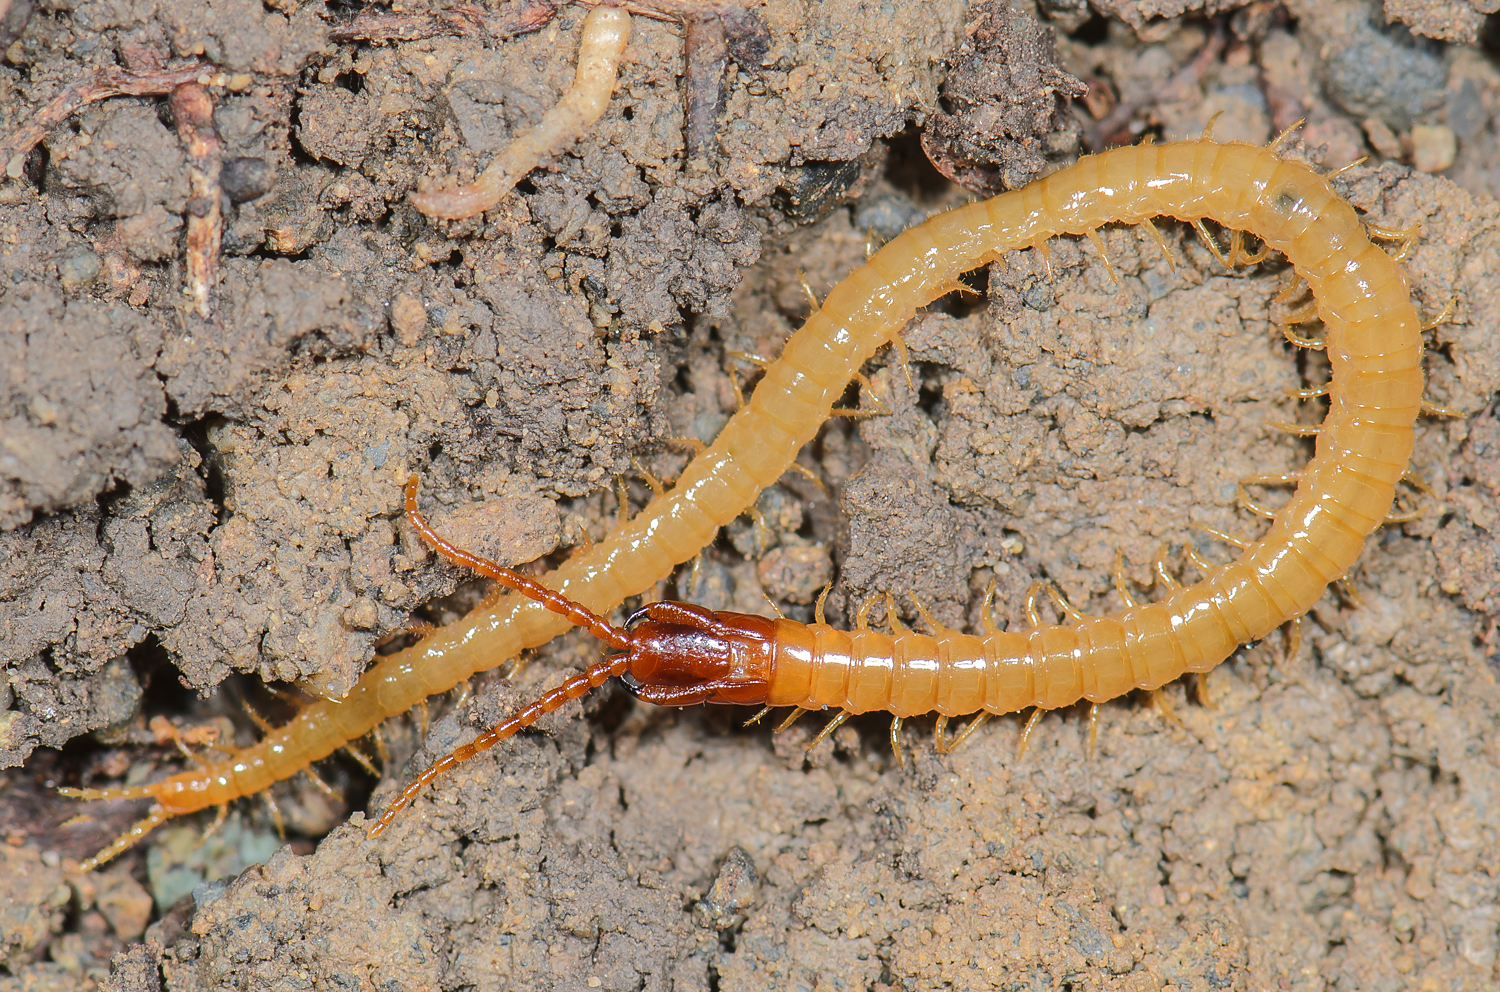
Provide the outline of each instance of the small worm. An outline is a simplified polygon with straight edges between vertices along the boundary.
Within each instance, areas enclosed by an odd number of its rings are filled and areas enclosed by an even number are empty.
[[[691,460],[674,489],[653,499],[637,516],[548,576],[544,584],[581,608],[601,615],[652,586],[696,554],[786,471],[803,445],[812,439],[864,362],[896,335],[919,307],[958,287],[961,273],[1064,233],[1092,237],[1107,222],[1149,223],[1157,214],[1251,231],[1286,256],[1310,286],[1327,329],[1329,413],[1317,438],[1315,456],[1267,532],[1234,563],[1164,599],[1069,627],[1046,626],[1022,633],[898,638],[885,662],[843,666],[805,666],[807,697],[856,712],[875,704],[900,714],[1029,705],[1051,710],[1082,697],[1097,701],[1215,666],[1236,648],[1310,609],[1329,581],[1344,574],[1387,513],[1411,452],[1423,385],[1421,324],[1399,265],[1370,241],[1354,212],[1314,170],[1263,147],[1203,140],[1121,148],[1091,156],[1023,188],[938,215],[898,236],[836,286],[770,366],[744,408],[728,421],[713,445]],[[344,700],[314,702],[285,726],[229,758],[148,785],[67,791],[81,798],[155,798],[148,816],[83,867],[90,868],[121,852],[166,818],[249,796],[295,774],[423,700],[565,631],[568,621],[529,599],[508,595],[483,604],[470,615],[375,663]],[[852,681],[854,669],[883,671],[889,688],[867,697],[864,676]],[[834,658],[829,633],[804,648]]]
[[[507,145],[472,184],[454,189],[414,193],[410,197],[417,209],[428,216],[454,220],[475,216],[494,207],[530,170],[555,157],[579,139],[604,113],[615,85],[619,66],[630,35],[630,15],[620,8],[599,6],[585,18],[574,81],[557,103],[544,114],[540,122]]]

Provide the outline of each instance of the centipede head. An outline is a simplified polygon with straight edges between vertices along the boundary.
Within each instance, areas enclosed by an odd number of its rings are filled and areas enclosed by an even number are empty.
[[[629,633],[628,669],[621,679],[635,696],[661,706],[688,706],[706,702],[756,706],[766,700],[775,640],[775,622],[759,616],[713,611],[679,602],[660,602],[649,605],[631,617],[625,628]]]

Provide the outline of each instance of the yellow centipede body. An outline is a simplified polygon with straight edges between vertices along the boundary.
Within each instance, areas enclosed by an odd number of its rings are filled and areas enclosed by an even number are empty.
[[[900,235],[832,290],[821,308],[790,339],[745,406],[686,468],[677,485],[604,540],[548,576],[545,584],[585,610],[602,614],[651,587],[695,554],[785,472],[803,445],[812,439],[859,368],[924,305],[949,290],[959,275],[1012,250],[1040,245],[1053,236],[1090,234],[1107,223],[1143,221],[1158,215],[1251,231],[1286,257],[1310,286],[1327,329],[1330,410],[1296,491],[1267,532],[1235,561],[1165,599],[1068,626],[989,634],[889,635],[778,622],[776,658],[768,687],[768,704],[895,714],[998,712],[1109,699],[1136,687],[1154,688],[1189,671],[1207,671],[1242,645],[1303,614],[1359,557],[1365,540],[1386,517],[1409,458],[1422,391],[1420,322],[1401,270],[1368,238],[1352,210],[1313,169],[1261,147],[1204,140],[1117,149],[1092,156],[1020,190],[944,213]],[[533,601],[512,595],[497,600],[374,665],[342,702],[320,702],[233,759],[133,790],[92,790],[89,796],[152,795],[164,816],[220,804],[287,777],[427,697],[557,636],[570,622]],[[101,853],[100,861],[129,846],[132,836]]]

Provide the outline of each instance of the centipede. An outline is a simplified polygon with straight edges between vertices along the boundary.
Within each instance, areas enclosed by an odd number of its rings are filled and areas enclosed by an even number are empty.
[[[1367,538],[1386,520],[1411,455],[1424,386],[1422,323],[1398,259],[1376,243],[1353,209],[1312,166],[1278,154],[1290,131],[1268,146],[1202,139],[1118,148],[1087,156],[1025,187],[936,215],[895,237],[837,285],[795,333],[715,441],[690,461],[675,484],[601,541],[531,585],[424,532],[443,553],[515,589],[374,664],[341,702],[317,701],[251,748],[150,784],[117,788],[64,790],[78,798],[151,798],[148,815],[82,867],[91,868],[121,853],[166,819],[251,795],[310,766],[419,702],[581,623],[622,653],[586,670],[419,776],[376,822],[379,830],[439,773],[615,675],[645,700],[665,705],[725,702],[837,710],[836,721],[856,713],[885,710],[897,721],[920,713],[993,715],[1033,707],[1038,714],[1085,700],[1096,703],[1214,668],[1240,647],[1301,616],[1358,560]],[[1003,632],[987,620],[984,634],[852,631],[712,613],[689,604],[654,604],[621,629],[601,618],[693,557],[784,473],[818,431],[865,362],[894,339],[920,308],[961,286],[960,275],[1062,236],[1087,236],[1108,263],[1098,229],[1110,224],[1140,225],[1161,240],[1152,220],[1160,215],[1193,225],[1207,238],[1205,220],[1259,237],[1265,252],[1280,251],[1308,287],[1326,331],[1328,413],[1316,432],[1313,456],[1260,539],[1244,542],[1238,558],[1159,599],[1066,624]]]

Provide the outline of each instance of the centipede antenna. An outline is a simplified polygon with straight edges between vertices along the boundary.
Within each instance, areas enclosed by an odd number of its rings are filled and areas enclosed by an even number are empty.
[[[1283,147],[1290,139],[1292,135],[1306,123],[1306,118],[1301,118],[1280,132],[1276,138],[1272,140],[1267,147],[1269,152],[1273,155],[1278,155]]]
[[[821,729],[817,735],[804,745],[804,750],[809,752],[813,750],[833,733],[836,729],[844,724],[852,714],[849,710],[842,710]]]
[[[890,744],[898,766],[903,769],[905,768],[905,761],[900,739],[900,731],[902,724],[902,717],[894,715],[890,727],[889,736]]]
[[[417,476],[412,474],[405,485],[405,500],[407,517],[419,534],[442,555],[451,561],[493,579],[566,618],[575,625],[585,628],[598,639],[619,650],[627,650],[631,643],[629,635],[603,618],[561,594],[508,568],[457,547],[438,534],[426,523],[417,506]]]
[[[611,678],[623,675],[628,670],[629,654],[620,654],[609,657],[566,679],[562,683],[471,742],[461,746],[428,767],[391,802],[367,833],[370,838],[379,836],[389,825],[400,811],[412,802],[419,793],[439,775],[456,765],[494,747],[520,730],[532,725],[543,716],[556,710],[569,701],[585,694]],[[604,624],[613,632],[624,637],[624,632]]]

